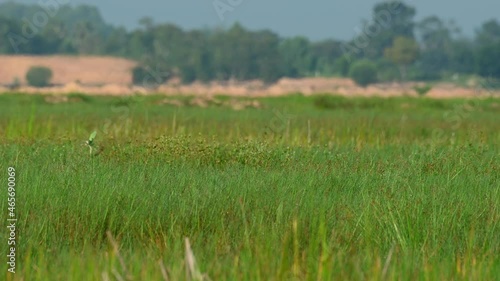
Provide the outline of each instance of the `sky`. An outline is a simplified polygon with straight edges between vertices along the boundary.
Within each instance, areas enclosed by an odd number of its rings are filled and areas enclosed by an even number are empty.
[[[312,40],[335,39],[349,39],[356,35],[356,27],[362,27],[362,19],[370,19],[373,6],[382,1],[372,0],[221,0],[70,0],[16,0],[19,2],[32,3],[52,1],[67,2],[71,4],[90,4],[98,7],[106,21],[114,25],[125,26],[128,30],[136,27],[139,19],[145,16],[153,18],[155,22],[160,23],[167,22],[174,23],[186,29],[223,26],[230,26],[235,22],[239,22],[244,26],[253,30],[262,29],[269,29],[283,36],[305,36]],[[496,0],[455,1],[415,0],[403,1],[417,9],[417,20],[432,15],[436,15],[445,20],[454,19],[465,35],[470,36],[487,20],[492,19],[500,20],[500,1]],[[217,13],[215,6],[228,10]]]

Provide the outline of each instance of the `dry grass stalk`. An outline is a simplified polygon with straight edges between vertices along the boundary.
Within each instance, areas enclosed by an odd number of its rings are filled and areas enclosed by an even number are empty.
[[[106,233],[109,241],[113,248],[113,250],[119,261],[123,271],[125,274],[127,278],[125,279],[129,280],[133,279],[127,269],[125,262],[123,258],[120,254],[119,252],[119,248],[118,244],[114,239],[110,231],[107,231]]]
[[[195,258],[191,248],[191,246],[188,238],[185,238],[185,242],[186,262],[186,271],[187,279],[190,280],[198,280],[200,281],[204,279],[202,275],[197,267]]]

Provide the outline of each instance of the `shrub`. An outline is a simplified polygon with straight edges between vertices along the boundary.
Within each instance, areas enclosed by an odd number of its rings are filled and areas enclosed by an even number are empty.
[[[26,75],[26,79],[28,83],[30,86],[39,87],[45,87],[50,85],[50,81],[52,78],[53,74],[51,69],[43,66],[35,66],[30,68]]]
[[[432,88],[432,86],[428,85],[424,85],[426,86],[416,86],[412,88],[417,92],[417,93],[419,96],[423,96],[427,94]]]
[[[322,95],[318,95],[314,100],[315,107],[323,109],[329,109],[333,110],[342,109],[346,110],[359,109],[366,109],[377,108],[390,109],[394,108],[394,101],[389,99],[377,98],[347,98],[342,96]]]
[[[146,83],[149,76],[149,74],[144,67],[140,66],[137,66],[132,69],[132,81],[134,85],[141,85],[141,86]]]
[[[483,47],[478,51],[477,60],[478,73],[485,77],[489,77],[500,78],[500,64],[498,63],[500,59],[500,42],[495,44],[489,45]]]
[[[377,70],[375,65],[371,62],[362,60],[354,63],[351,67],[349,72],[349,76],[360,86],[365,87],[370,84],[377,82]]]
[[[16,90],[20,88],[21,84],[21,83],[18,77],[15,77],[13,81],[9,86],[8,84],[8,88],[11,90]]]
[[[92,103],[94,100],[91,96],[83,93],[77,92],[73,92],[68,94],[68,97],[70,101],[75,101],[88,103]]]
[[[148,71],[145,67],[141,66],[137,66],[132,69],[132,80],[133,84],[148,88],[155,88],[167,81],[169,77],[168,71],[158,70],[154,71]]]
[[[354,104],[346,98],[339,96],[324,95],[320,95],[314,98],[314,103],[315,107],[323,109],[330,109],[353,108]]]
[[[350,61],[344,56],[342,56],[342,57],[336,60],[334,64],[334,68],[335,72],[339,74],[343,77],[347,77],[349,73],[350,65]]]
[[[197,77],[196,76],[196,72],[194,68],[192,67],[184,66],[186,67],[182,67],[181,70],[180,70],[182,83],[187,84],[191,83],[195,81]]]

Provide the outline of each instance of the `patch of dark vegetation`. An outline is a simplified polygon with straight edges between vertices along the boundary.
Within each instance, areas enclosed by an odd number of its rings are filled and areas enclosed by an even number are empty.
[[[444,99],[424,98],[402,97],[389,98],[375,97],[361,97],[349,98],[341,96],[336,96],[324,94],[313,97],[313,103],[316,108],[330,110],[382,109],[387,110],[399,109],[408,110],[417,110],[425,109],[445,111],[454,111],[463,108],[463,110],[471,112],[474,111],[490,111],[494,112],[499,110],[497,99],[494,98],[481,100],[477,99],[470,100],[458,99]]]
[[[202,108],[213,107],[228,107],[234,110],[241,110],[251,108],[262,108],[262,104],[257,100],[248,99],[244,98],[214,97],[208,97],[200,96],[198,97],[169,98],[167,98],[153,102],[157,105],[169,105],[179,107],[198,107]]]
[[[432,86],[430,85],[426,85],[422,86],[416,86],[412,88],[417,92],[417,94],[420,96],[425,96],[432,88]]]
[[[348,98],[340,96],[324,95],[320,95],[314,98],[314,106],[321,109],[337,110],[338,109],[362,109],[381,108],[385,108],[389,109],[395,106],[395,102],[391,99],[379,98]]]
[[[163,158],[168,162],[173,162],[181,160],[203,166],[226,167],[236,165],[270,168],[273,167],[284,167],[289,164],[293,157],[294,152],[289,148],[278,148],[266,142],[243,140],[232,143],[222,143],[217,141],[199,137],[195,138],[188,136],[176,136],[174,137],[163,137],[147,145],[148,154]]]
[[[83,93],[77,92],[72,93],[68,94],[68,98],[71,100],[76,101],[87,103],[93,103],[94,101],[94,97],[91,96]]]

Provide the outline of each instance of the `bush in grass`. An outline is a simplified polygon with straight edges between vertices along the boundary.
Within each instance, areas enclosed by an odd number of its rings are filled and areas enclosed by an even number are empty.
[[[35,66],[30,68],[26,75],[26,81],[27,79],[29,85],[31,86],[38,87],[44,87],[49,86],[53,75],[52,70],[49,68],[41,66]]]
[[[151,78],[149,78],[149,74],[145,68],[141,66],[137,66],[132,69],[132,81],[134,85],[138,85],[142,86],[148,81],[146,80]]]
[[[94,99],[89,95],[83,93],[77,92],[73,92],[68,94],[68,97],[70,101],[79,102],[90,103],[94,102]]]
[[[132,83],[135,85],[144,87],[149,88],[155,88],[159,86],[168,80],[169,76],[167,75],[168,71],[159,70],[153,71],[149,70],[145,67],[141,66],[137,66],[132,69]]]
[[[21,84],[21,83],[18,77],[15,77],[13,81],[9,86],[8,84],[8,88],[11,90],[16,90],[20,88]]]
[[[314,98],[314,103],[315,107],[323,109],[334,109],[351,108],[355,107],[355,105],[352,101],[340,96],[322,95],[318,95],[318,96]]]
[[[315,107],[322,109],[331,109],[335,110],[340,109],[348,110],[357,109],[365,109],[378,108],[391,109],[394,107],[394,103],[392,100],[379,98],[372,98],[368,99],[364,98],[348,98],[341,96],[323,95],[319,95],[314,98],[314,103]]]
[[[426,86],[416,86],[412,88],[417,92],[417,94],[420,96],[425,96],[432,88],[432,86],[428,85],[424,85]]]
[[[370,84],[377,82],[377,70],[375,64],[369,61],[362,60],[354,63],[351,67],[349,72],[349,76],[360,86],[365,87]]]

